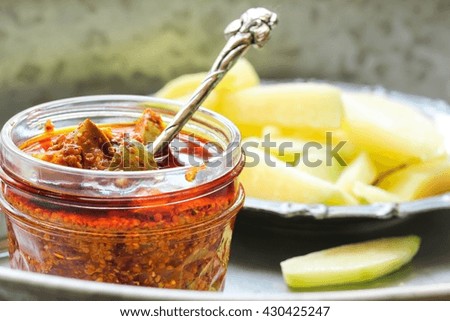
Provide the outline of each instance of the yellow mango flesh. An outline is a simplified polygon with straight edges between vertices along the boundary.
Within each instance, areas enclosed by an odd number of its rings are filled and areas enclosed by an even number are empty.
[[[222,101],[225,96],[237,91],[254,86],[259,85],[259,77],[251,64],[245,59],[240,59],[230,70],[224,77],[214,90],[210,94],[202,105],[213,110],[218,110],[223,103]],[[172,99],[183,101],[187,101],[207,76],[206,72],[205,72],[182,75],[170,81],[154,95],[157,97]]]
[[[263,85],[241,90],[227,96],[222,106],[218,111],[236,123],[238,127],[241,125],[254,125],[263,127],[269,125],[277,126],[294,130],[300,127],[315,128],[336,128],[340,127],[343,114],[343,108],[340,90],[333,86],[322,84],[300,83],[286,84]]]
[[[400,199],[405,201],[423,198],[440,194],[450,192],[450,161],[447,159],[440,159],[424,163],[414,164],[399,170],[395,171],[381,180],[378,186],[393,194],[397,195]]]
[[[392,202],[396,203],[401,201],[400,197],[392,193],[386,191],[376,186],[365,184],[358,181],[353,184],[352,189],[352,195],[356,197],[360,202],[364,204],[383,203],[388,203]]]
[[[346,167],[339,178],[336,183],[338,187],[348,192],[352,192],[355,182],[359,182],[367,184],[371,184],[375,180],[377,176],[377,171],[375,166],[368,155],[365,153],[361,153],[350,165]]]
[[[371,155],[374,160],[388,167],[393,167],[403,164],[420,161],[425,161],[439,157],[445,154],[445,150],[442,137],[436,129],[432,121],[416,109],[385,98],[371,94],[359,93],[344,93],[343,97],[345,112],[345,118],[344,127],[353,143]]]
[[[333,184],[325,180],[293,167],[288,167],[287,164],[268,154],[266,154],[258,148],[248,146],[246,149],[246,166],[240,176],[240,180],[244,187],[247,196],[251,197],[281,201],[286,201],[302,203],[323,203],[331,205],[352,205],[356,204],[356,200],[347,193],[340,190]]]

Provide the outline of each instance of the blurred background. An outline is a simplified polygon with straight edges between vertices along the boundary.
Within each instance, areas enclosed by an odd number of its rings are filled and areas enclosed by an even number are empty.
[[[264,6],[278,13],[280,23],[268,45],[260,52],[250,51],[248,57],[262,78],[273,79],[314,78],[383,86],[391,89],[450,101],[450,0],[444,0],[266,0],[188,0],[175,0],[167,1],[145,0],[0,0],[0,126],[17,111],[42,102],[72,96],[95,94],[149,94],[159,89],[166,81],[185,73],[207,70],[224,44],[223,31],[226,25],[251,6]]]

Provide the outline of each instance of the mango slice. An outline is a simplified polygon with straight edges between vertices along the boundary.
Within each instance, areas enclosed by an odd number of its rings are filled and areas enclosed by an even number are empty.
[[[350,141],[347,134],[341,128],[333,129],[316,129],[304,128],[288,129],[269,125],[271,126],[265,126],[262,130],[262,136],[269,135],[272,140],[281,142],[285,141],[294,142],[294,147],[300,145],[295,142],[302,142],[302,146],[308,142],[317,142],[323,145],[337,146],[341,146],[338,151],[340,157],[348,164],[358,156],[360,152],[356,146]]]
[[[205,72],[201,72],[199,73],[187,74],[183,75],[171,80],[165,84],[166,85],[159,90],[154,96],[163,98],[174,99],[185,96],[189,94],[192,94],[199,85],[205,78],[207,73]]]
[[[344,126],[353,143],[371,155],[374,160],[390,167],[420,161],[427,161],[442,156],[445,152],[442,136],[436,129],[432,121],[414,108],[373,94],[357,93],[343,93],[343,98],[345,110],[345,119]]]
[[[392,202],[396,203],[401,201],[400,197],[394,194],[388,192],[378,187],[370,185],[358,181],[353,184],[352,193],[356,198],[360,200],[360,202],[364,204],[383,203],[388,203]]]
[[[369,281],[390,273],[399,269],[404,265],[412,260],[418,251],[420,246],[421,241],[418,236],[410,235],[412,236],[386,238],[341,246],[296,257],[281,262],[281,267],[284,279],[287,285],[294,288],[302,288],[344,284]]]
[[[264,152],[268,152],[280,160],[286,163],[286,166],[290,166],[296,168],[302,172],[310,174],[314,176],[331,182],[335,182],[344,168],[345,160],[330,157],[328,150],[334,147],[332,146],[328,147],[320,143],[303,141],[297,139],[285,138],[278,138],[266,137],[260,138],[250,137],[243,140],[243,146],[251,142],[255,142]],[[263,148],[264,140],[270,141],[271,147],[267,147]]]
[[[382,179],[378,186],[396,195],[402,200],[412,200],[440,194],[450,192],[450,161],[447,159],[440,159],[424,163],[414,164],[394,172]]]
[[[205,78],[207,74],[206,72],[197,73],[182,75],[170,81],[154,95],[155,97],[171,99],[176,100],[182,102],[186,102],[191,96]],[[218,104],[219,104],[217,94],[214,92],[212,92],[203,103],[202,105],[208,108],[213,109],[217,108]]]
[[[367,184],[371,184],[375,180],[377,176],[377,171],[374,165],[369,156],[365,153],[361,153],[342,173],[336,183],[337,186],[348,192],[352,192],[355,182],[359,182]]]
[[[335,128],[340,127],[343,114],[343,108],[340,90],[333,86],[324,84],[304,83],[264,85],[241,90],[227,96],[219,111],[224,115],[236,123],[238,127],[243,124],[246,125],[255,125],[263,127],[269,125],[278,126],[282,128],[289,128],[294,130],[301,127],[316,128]]]
[[[236,62],[236,63],[229,71],[224,77],[222,81],[218,84],[215,90],[217,91],[219,95],[227,95],[238,91],[257,86],[260,84],[260,79],[257,73],[251,63],[245,58],[242,58]]]
[[[219,110],[221,103],[224,96],[237,91],[243,89],[258,85],[260,81],[259,77],[251,64],[246,59],[242,58],[230,70],[219,84],[204,102],[202,105],[213,110]],[[208,74],[205,72],[182,75],[170,81],[154,95],[158,97],[178,100],[183,102],[189,99],[194,92],[205,78]]]
[[[247,196],[252,197],[282,201],[288,201],[302,203],[321,203],[331,205],[353,205],[357,204],[356,200],[349,194],[337,188],[334,184],[293,167],[289,167],[286,163],[279,160],[269,154],[266,154],[257,147],[247,146],[245,151],[247,159],[246,166],[240,176],[240,180],[244,187]]]

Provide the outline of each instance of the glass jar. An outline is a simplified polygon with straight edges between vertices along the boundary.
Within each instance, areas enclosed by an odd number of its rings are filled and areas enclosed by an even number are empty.
[[[7,255],[7,240],[6,223],[4,217],[0,210],[0,258],[1,258]]]
[[[2,189],[0,200],[7,224],[11,268],[96,281],[167,288],[203,290],[222,290],[230,252],[230,245],[235,216],[243,204],[244,194],[238,180],[244,161],[240,146],[240,133],[230,121],[210,111],[201,108],[184,128],[185,133],[211,143],[217,152],[213,159],[192,176],[192,165],[151,171],[118,172],[85,170],[57,165],[39,160],[22,151],[18,146],[42,133],[44,125],[49,118],[57,128],[74,126],[87,118],[99,124],[126,123],[133,122],[141,115],[144,105],[161,114],[166,124],[180,107],[176,102],[142,96],[107,95],[72,98],[42,104],[23,111],[8,121],[1,132],[1,168],[0,173]]]

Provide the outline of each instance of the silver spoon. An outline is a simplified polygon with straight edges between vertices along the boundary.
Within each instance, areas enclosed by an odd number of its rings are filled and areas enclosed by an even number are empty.
[[[259,48],[263,47],[269,39],[271,30],[278,22],[276,14],[264,8],[251,8],[244,13],[240,18],[233,21],[227,26],[224,32],[225,36],[228,40],[212,66],[208,74],[201,84],[190,98],[182,107],[172,120],[156,139],[153,143],[149,144],[148,149],[154,156],[162,152],[178,134],[215,87],[241,56],[245,54],[251,45]]]

